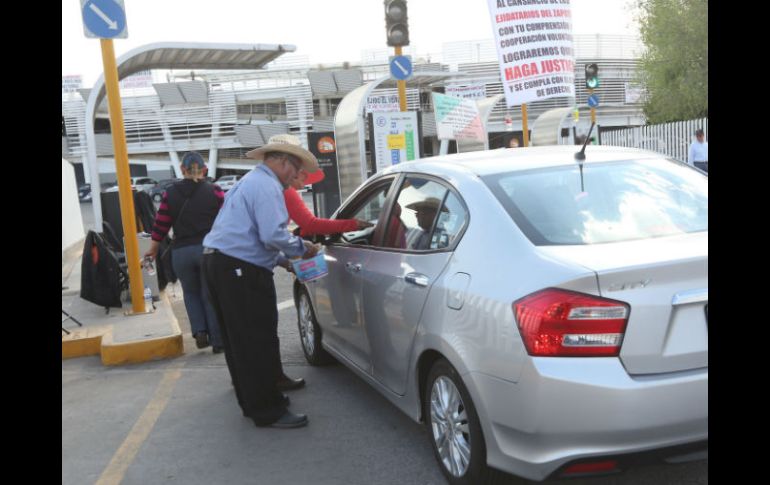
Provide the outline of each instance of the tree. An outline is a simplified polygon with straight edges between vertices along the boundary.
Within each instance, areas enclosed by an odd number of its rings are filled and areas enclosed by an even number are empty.
[[[649,122],[654,123],[683,120],[708,116],[708,0],[636,0],[642,41],[647,49],[641,60],[640,71],[640,81],[646,89],[644,112]]]

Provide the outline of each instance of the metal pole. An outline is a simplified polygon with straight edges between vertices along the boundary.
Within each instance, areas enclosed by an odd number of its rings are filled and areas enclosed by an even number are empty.
[[[95,103],[100,87],[97,81],[89,97],[85,119],[85,133],[87,148],[87,169],[91,176],[90,182],[92,191],[92,208],[94,216],[94,231],[98,233],[103,232],[103,218],[101,204],[101,188],[96,147],[96,138],[94,129],[96,108]]]
[[[126,258],[128,270],[133,313],[145,313],[145,308],[143,292],[143,280],[140,265],[133,196],[131,186],[124,125],[122,115],[122,105],[119,92],[118,75],[112,39],[100,39],[105,78],[105,85],[107,94],[119,192]]]
[[[444,155],[448,154],[448,150],[449,140],[441,140],[440,144],[440,148],[439,155]]]
[[[529,142],[528,125],[527,108],[526,103],[521,104],[522,114],[522,119],[523,141],[523,147],[529,147]]]
[[[401,112],[407,112],[406,87],[406,80],[398,80],[397,83],[398,92],[400,109]],[[402,46],[395,46],[395,56],[402,56]]]

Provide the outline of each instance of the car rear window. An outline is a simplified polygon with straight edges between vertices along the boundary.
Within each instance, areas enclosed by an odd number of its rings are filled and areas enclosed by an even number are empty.
[[[708,177],[699,172],[676,161],[660,158],[583,165],[582,187],[579,165],[503,173],[483,177],[484,181],[525,235],[536,245],[586,245],[674,235],[708,230]]]

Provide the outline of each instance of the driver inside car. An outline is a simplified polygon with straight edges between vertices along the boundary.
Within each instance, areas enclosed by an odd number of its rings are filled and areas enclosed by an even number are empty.
[[[410,228],[406,236],[407,249],[424,250],[431,249],[431,229],[437,213],[442,202],[437,198],[431,197],[424,200],[408,204],[406,208],[414,210],[418,225],[417,227]],[[446,213],[446,208],[441,209]]]

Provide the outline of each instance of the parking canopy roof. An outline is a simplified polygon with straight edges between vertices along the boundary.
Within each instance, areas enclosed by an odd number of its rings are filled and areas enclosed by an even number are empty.
[[[287,44],[231,44],[209,43],[167,42],[146,44],[124,54],[117,59],[118,79],[121,80],[137,72],[154,69],[206,69],[239,70],[262,69],[267,64],[285,53],[296,51],[296,46]],[[95,106],[106,96],[102,74],[94,86],[99,88]]]

